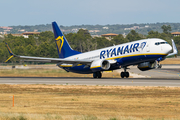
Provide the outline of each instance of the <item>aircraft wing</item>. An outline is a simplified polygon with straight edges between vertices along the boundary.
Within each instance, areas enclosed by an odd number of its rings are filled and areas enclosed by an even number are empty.
[[[38,60],[42,60],[43,61],[41,62],[46,61],[53,63],[61,63],[59,62],[64,63],[71,64],[76,63],[83,64],[87,64],[92,62],[92,60],[83,60],[73,59],[75,60],[71,59],[67,59],[53,58],[38,57],[24,56],[14,56],[16,57],[30,59]]]
[[[16,57],[28,59],[38,60],[42,60],[42,62],[45,61],[53,63],[60,63],[61,62],[70,64],[74,63],[78,63],[76,62],[83,64],[81,63],[87,64],[92,62],[92,60],[83,60],[73,59],[75,60],[71,59],[67,59],[53,58],[38,57],[27,56],[23,56],[15,55],[13,56]]]
[[[13,53],[7,43],[6,44],[6,45],[11,56],[4,62],[6,62],[12,58],[13,57],[15,57],[27,59],[39,60],[39,62],[44,62],[57,63],[58,65],[65,64],[82,64],[87,65],[93,62],[91,61],[93,60],[85,60],[71,59],[67,59],[53,58],[38,57],[26,56],[22,56],[13,54]]]

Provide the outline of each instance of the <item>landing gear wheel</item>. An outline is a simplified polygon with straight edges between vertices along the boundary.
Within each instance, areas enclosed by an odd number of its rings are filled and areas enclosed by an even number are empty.
[[[156,60],[156,64],[155,68],[159,69],[162,68],[162,64],[159,63],[161,62]]]
[[[124,72],[126,78],[130,77],[129,76],[129,72]]]
[[[101,78],[102,76],[102,74],[99,70],[98,72],[94,72],[93,74],[93,78]]]
[[[130,68],[127,68],[127,66],[122,67],[124,68],[124,72],[121,72],[121,76],[120,74],[121,78],[127,77],[126,78],[130,77],[129,76],[129,72],[128,72],[125,70]]]
[[[94,72],[93,74],[93,78],[97,78],[97,72]]]
[[[98,72],[97,73],[97,77],[100,78],[102,77],[102,75],[100,71]]]
[[[158,64],[158,68],[162,68],[162,64]]]
[[[125,78],[124,77],[128,78],[129,76],[129,72],[121,72],[121,78]]]
[[[125,76],[124,72],[121,72],[121,78],[124,78]]]

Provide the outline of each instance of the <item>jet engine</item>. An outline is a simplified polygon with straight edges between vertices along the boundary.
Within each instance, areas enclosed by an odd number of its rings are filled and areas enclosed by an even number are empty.
[[[156,66],[156,61],[152,62],[146,62],[138,64],[138,68],[142,71],[151,70],[149,69],[154,69]]]
[[[102,70],[108,70],[110,67],[110,62],[106,60],[103,60],[99,59],[101,60],[96,60],[91,63],[90,69],[94,72]]]

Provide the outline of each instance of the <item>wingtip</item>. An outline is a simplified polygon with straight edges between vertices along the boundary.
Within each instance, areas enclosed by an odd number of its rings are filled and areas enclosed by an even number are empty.
[[[5,41],[5,43],[9,52],[11,56],[14,55],[9,46]]]
[[[8,62],[13,56],[14,58],[14,55],[12,55],[4,62]]]

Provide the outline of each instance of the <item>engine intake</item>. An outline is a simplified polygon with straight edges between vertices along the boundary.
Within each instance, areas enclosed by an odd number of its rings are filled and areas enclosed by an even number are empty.
[[[90,68],[90,70],[91,68],[93,72],[94,72],[102,70],[108,70],[110,67],[110,62],[106,60],[96,60],[92,62]]]

